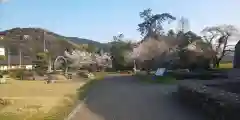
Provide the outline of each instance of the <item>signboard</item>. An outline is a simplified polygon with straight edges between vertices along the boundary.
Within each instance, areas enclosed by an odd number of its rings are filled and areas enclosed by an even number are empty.
[[[0,48],[0,56],[5,56],[5,48]]]
[[[158,68],[155,74],[157,76],[163,76],[163,75],[166,70],[166,68]]]

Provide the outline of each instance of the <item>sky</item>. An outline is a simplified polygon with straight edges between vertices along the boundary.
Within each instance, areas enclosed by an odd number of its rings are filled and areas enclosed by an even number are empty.
[[[133,40],[140,40],[140,34],[137,30],[137,25],[142,21],[139,16],[139,12],[140,12],[147,8],[151,8],[154,14],[169,13],[178,18],[177,20],[182,16],[188,19],[189,23],[189,29],[197,33],[199,33],[204,27],[225,24],[231,24],[240,27],[240,8],[239,10],[240,0],[163,0],[0,0],[0,1],[6,1],[0,4],[0,30],[10,29],[16,27],[40,27],[66,36],[86,38],[101,42],[107,42],[112,40],[112,36],[116,35],[119,33],[123,33],[126,38]],[[178,25],[176,21],[170,24],[164,24],[164,28],[167,30],[171,28],[175,29]]]

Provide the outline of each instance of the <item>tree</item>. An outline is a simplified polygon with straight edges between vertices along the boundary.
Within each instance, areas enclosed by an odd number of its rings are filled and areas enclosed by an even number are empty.
[[[181,42],[180,46],[183,47],[184,47],[193,42],[196,40],[202,39],[201,38],[201,36],[199,36],[195,33],[193,31],[189,31],[189,22],[187,18],[183,17],[182,16],[178,22],[179,25],[178,26],[177,38],[180,40],[181,40]]]
[[[121,34],[116,35],[118,36],[113,36],[113,41],[123,41],[124,36],[125,35],[121,33]]]
[[[159,34],[160,33],[161,35],[163,28],[162,23],[166,21],[168,21],[170,23],[171,21],[176,19],[176,18],[172,16],[172,15],[168,13],[156,14],[152,14],[152,10],[149,8],[147,9],[142,12],[140,12],[140,19],[141,17],[144,21],[142,23],[138,24],[138,29],[137,29],[141,34],[143,37],[150,36],[155,34]]]
[[[196,68],[203,68],[203,66],[207,66],[210,65],[206,62],[205,61],[209,60],[209,57],[204,54],[209,52],[209,54],[210,55],[212,55],[212,51],[211,50],[209,51],[208,50],[209,47],[205,44],[200,36],[195,33],[191,31],[185,32],[186,33],[182,32],[185,30],[180,30],[179,32],[178,30],[177,36],[178,42],[179,40],[178,50],[177,52],[180,59],[179,60],[179,65],[184,68],[190,68],[190,69],[195,67]],[[204,65],[201,64],[205,63],[204,64]],[[198,57],[201,56],[200,58]]]
[[[99,55],[97,54],[95,55],[95,59],[97,67],[99,70],[105,70],[107,68],[112,68],[112,61],[111,56],[107,53],[103,53]]]
[[[161,66],[161,68],[166,59],[167,62],[168,60],[167,59],[171,57],[170,52],[169,52],[171,47],[173,50],[175,46],[172,46],[166,43],[167,40],[161,40],[153,38],[147,38],[146,41],[144,41],[139,44],[135,47],[131,53],[131,58],[137,62],[137,67],[141,69],[147,70],[149,72],[152,68],[154,69]]]
[[[178,39],[182,37],[184,34],[184,32],[180,31],[179,30],[176,34],[176,36]]]
[[[86,51],[91,53],[95,53],[96,51],[96,46],[89,44],[88,45],[86,48]]]
[[[211,47],[212,49],[216,51],[216,55],[214,59],[213,57],[213,61],[214,67],[219,67],[219,64],[222,59],[226,54],[229,50],[230,51],[232,50],[228,49],[229,46],[228,41],[231,36],[238,31],[235,27],[236,26],[230,25],[221,25],[217,26],[207,27],[202,30],[202,34],[203,33],[205,34],[204,39]]]
[[[177,35],[176,35],[178,40],[181,41],[179,45],[180,48],[184,48],[185,47],[189,44],[197,40],[201,40],[202,39],[201,36],[200,36],[195,33],[191,31],[189,31],[185,33],[182,31],[178,31]]]
[[[121,34],[117,36],[114,36],[113,39],[115,41],[111,42],[111,44],[110,52],[112,59],[112,64],[113,68],[117,70],[121,70],[128,69],[127,55],[127,52],[131,51],[131,44],[130,42],[126,42],[123,40],[123,36],[125,35]]]
[[[39,75],[44,75],[46,72],[48,68],[48,55],[44,52],[39,52],[38,54],[37,52],[37,56],[36,54],[37,60],[35,61],[33,61],[35,65],[36,65],[35,70]]]
[[[167,34],[167,36],[173,37],[177,37],[176,36],[175,32],[171,29],[170,29]]]

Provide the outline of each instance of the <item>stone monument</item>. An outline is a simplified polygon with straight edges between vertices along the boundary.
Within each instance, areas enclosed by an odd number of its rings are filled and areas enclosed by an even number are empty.
[[[233,68],[240,68],[240,39],[237,44],[235,46],[234,58],[233,63]]]
[[[235,46],[234,56],[233,65],[233,69],[229,71],[228,76],[229,79],[240,79],[240,73],[239,75],[240,71],[240,39],[237,44]]]

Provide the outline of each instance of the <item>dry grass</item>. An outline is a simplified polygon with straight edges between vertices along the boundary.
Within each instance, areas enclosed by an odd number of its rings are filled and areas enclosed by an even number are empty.
[[[44,114],[48,114],[52,112],[54,107],[55,108],[60,106],[59,105],[63,107],[66,103],[66,101],[68,105],[70,101],[72,104],[74,96],[76,96],[76,91],[83,83],[84,82],[61,81],[57,81],[57,83],[51,84],[44,84],[44,81],[25,81],[13,80],[9,80],[8,79],[7,84],[0,84],[0,98],[6,100],[10,101],[11,104],[4,106],[0,106],[0,119],[9,120],[20,120],[19,117],[24,120],[26,118],[30,118],[25,120],[30,120],[34,115],[41,116]]]
[[[66,94],[70,94],[74,92],[75,92],[76,88],[78,88],[81,83],[80,82],[62,81],[57,81],[57,83],[51,84],[44,84],[44,81],[26,81],[14,80],[11,80],[7,81],[7,84],[1,84],[0,87],[0,98],[3,97],[37,97],[41,96],[48,97],[61,97],[65,95]]]

